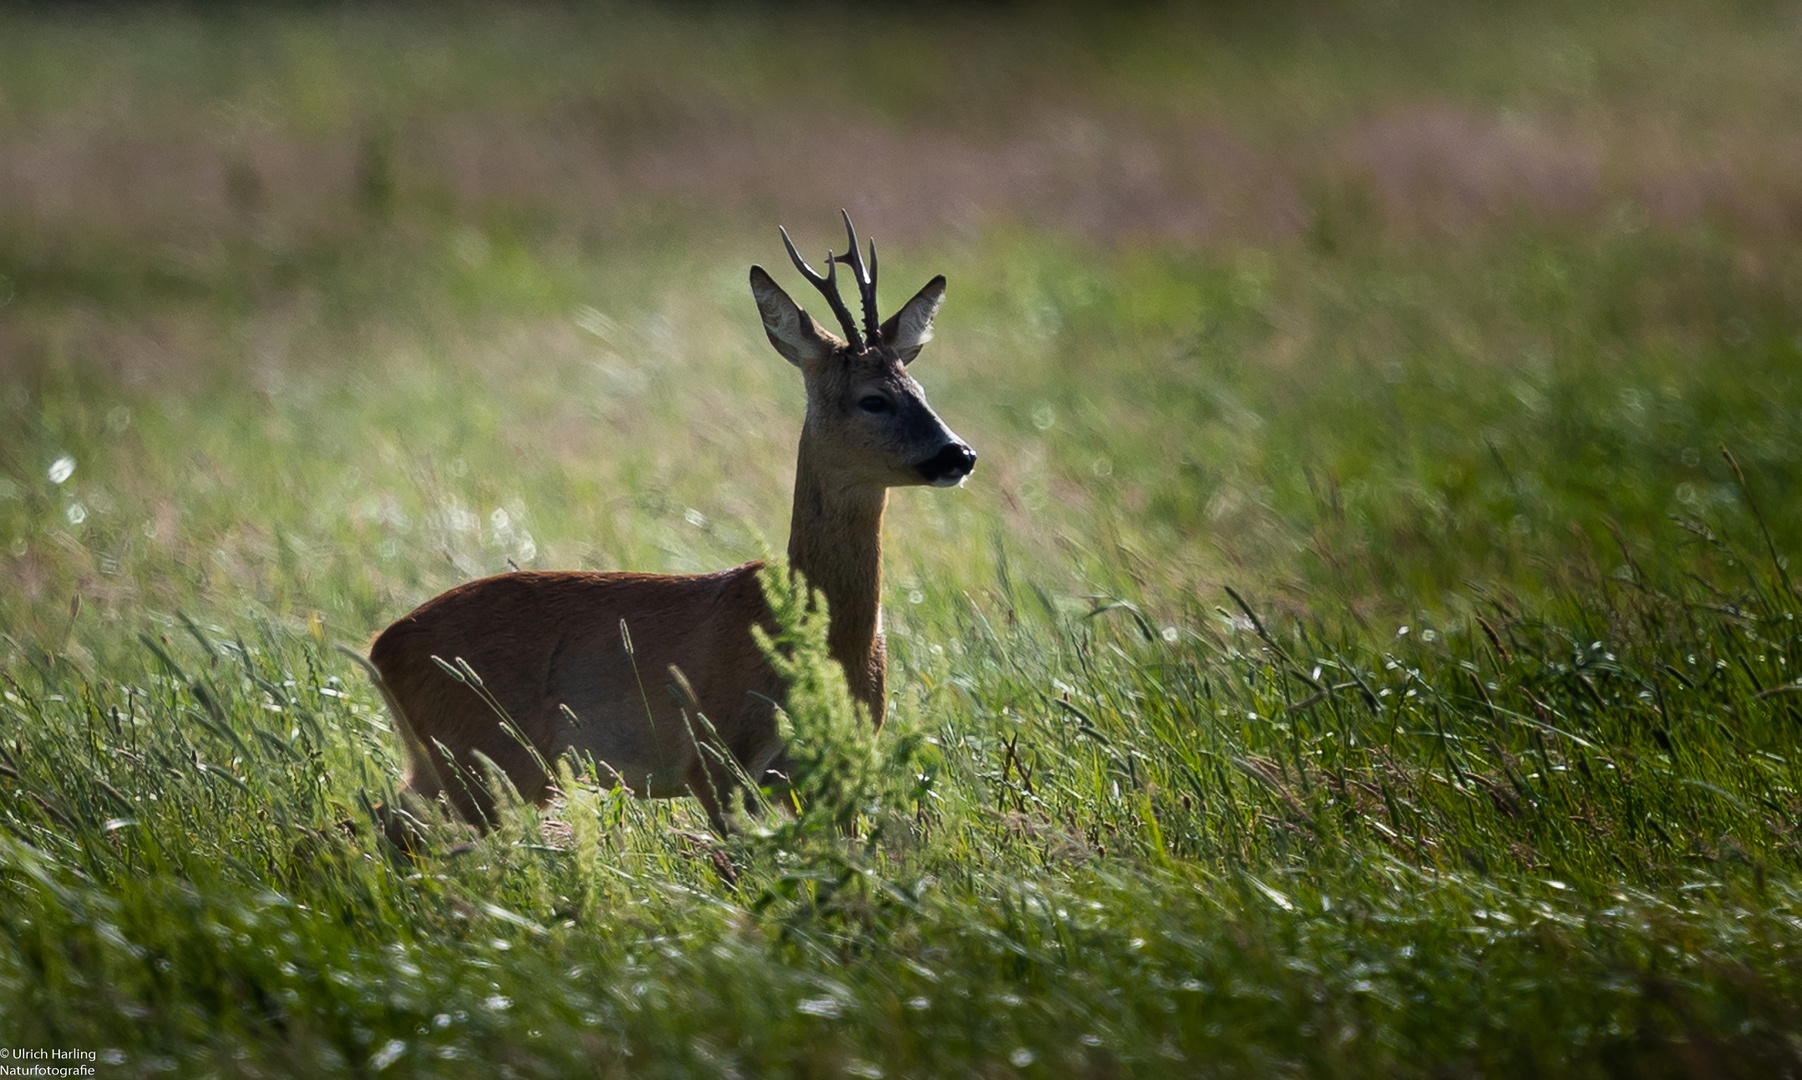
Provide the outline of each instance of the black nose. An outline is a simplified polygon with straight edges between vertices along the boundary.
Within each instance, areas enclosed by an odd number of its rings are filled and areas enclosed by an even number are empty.
[[[961,443],[951,443],[946,445],[930,458],[915,467],[929,484],[944,485],[954,484],[971,474],[978,455],[968,446]]]

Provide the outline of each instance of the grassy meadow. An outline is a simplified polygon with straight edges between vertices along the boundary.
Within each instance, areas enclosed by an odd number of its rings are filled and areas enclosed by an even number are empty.
[[[1762,1077],[1802,1070],[1802,514],[1802,9],[1791,3],[1447,4],[1347,2],[1014,13],[1003,6],[17,7],[0,8],[0,1046],[85,1052],[99,1076],[767,1077]],[[448,823],[414,860],[386,848],[372,822],[399,779],[398,744],[351,648],[441,589],[513,566],[701,572],[783,550],[802,402],[800,380],[764,341],[745,279],[755,261],[805,300],[774,229],[784,223],[811,259],[838,243],[839,206],[880,243],[885,308],[942,271],[950,295],[914,375],[982,460],[965,488],[897,492],[887,515],[888,726],[862,738],[805,624],[794,628],[804,809],[713,838],[693,800],[636,803],[569,769],[563,799],[471,843]]]

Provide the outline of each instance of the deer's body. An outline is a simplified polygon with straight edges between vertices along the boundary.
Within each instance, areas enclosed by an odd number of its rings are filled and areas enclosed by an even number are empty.
[[[480,750],[500,767],[528,801],[543,799],[549,779],[532,754],[550,763],[571,749],[591,756],[635,792],[650,797],[712,792],[716,782],[709,779],[690,724],[706,715],[735,759],[760,776],[781,749],[769,701],[780,700],[782,686],[760,654],[750,633],[751,619],[764,605],[755,563],[714,574],[683,576],[618,573],[514,573],[471,582],[433,599],[386,630],[371,649],[371,659],[407,721],[410,790],[428,800],[443,792],[467,820],[478,821],[489,812],[476,770],[468,780],[445,768],[432,743],[442,744],[467,768],[475,765],[468,750]],[[462,659],[483,681],[479,689],[449,676],[431,657]],[[489,697],[505,711],[531,751],[503,731]],[[687,683],[681,701],[669,694],[673,664]]]
[[[551,793],[544,765],[573,750],[603,764],[602,774],[649,798],[695,794],[718,826],[734,775],[713,750],[723,751],[751,778],[785,770],[774,712],[786,689],[752,637],[752,626],[774,629],[758,577],[761,562],[708,575],[520,571],[467,583],[430,600],[377,636],[369,655],[408,752],[407,790],[428,801],[443,796],[467,821],[482,823],[492,810],[477,764],[480,754],[499,766],[525,799],[542,802]],[[976,456],[942,424],[904,369],[927,339],[944,288],[938,277],[884,325],[876,324],[873,244],[870,265],[842,256],[858,275],[866,322],[860,336],[831,279],[814,274],[789,246],[797,265],[829,299],[847,334],[843,340],[828,332],[791,301],[760,267],[752,267],[751,283],[770,341],[806,378],[809,406],[801,437],[788,553],[790,565],[828,602],[830,652],[844,668],[852,695],[880,726],[885,704],[885,653],[880,629],[881,527],[889,486],[961,483]],[[445,665],[474,671],[481,684],[450,674]],[[502,728],[503,711],[517,734]]]

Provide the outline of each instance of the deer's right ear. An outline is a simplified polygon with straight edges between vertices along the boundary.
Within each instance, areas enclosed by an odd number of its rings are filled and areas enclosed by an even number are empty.
[[[944,299],[946,284],[945,275],[937,275],[880,328],[880,335],[885,344],[893,348],[904,365],[912,362],[932,336],[932,323]]]
[[[803,369],[822,362],[845,343],[824,328],[793,301],[762,267],[753,265],[750,272],[750,285],[768,338],[777,351],[792,364]]]

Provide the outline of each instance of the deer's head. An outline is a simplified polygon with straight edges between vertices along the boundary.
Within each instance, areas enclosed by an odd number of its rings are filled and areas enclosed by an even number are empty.
[[[859,255],[856,234],[846,213],[849,255],[828,255],[826,275],[817,274],[801,257],[783,229],[782,238],[797,269],[825,296],[844,332],[843,338],[829,331],[797,305],[760,265],[751,267],[750,282],[769,341],[783,357],[803,372],[808,405],[802,440],[842,485],[879,488],[925,484],[954,487],[972,472],[977,454],[946,426],[927,404],[922,388],[906,371],[931,336],[932,322],[944,298],[945,278],[937,275],[885,322],[879,320],[876,296],[876,251],[872,240],[867,265]],[[836,265],[848,264],[858,286],[863,314],[862,332],[836,288]]]

